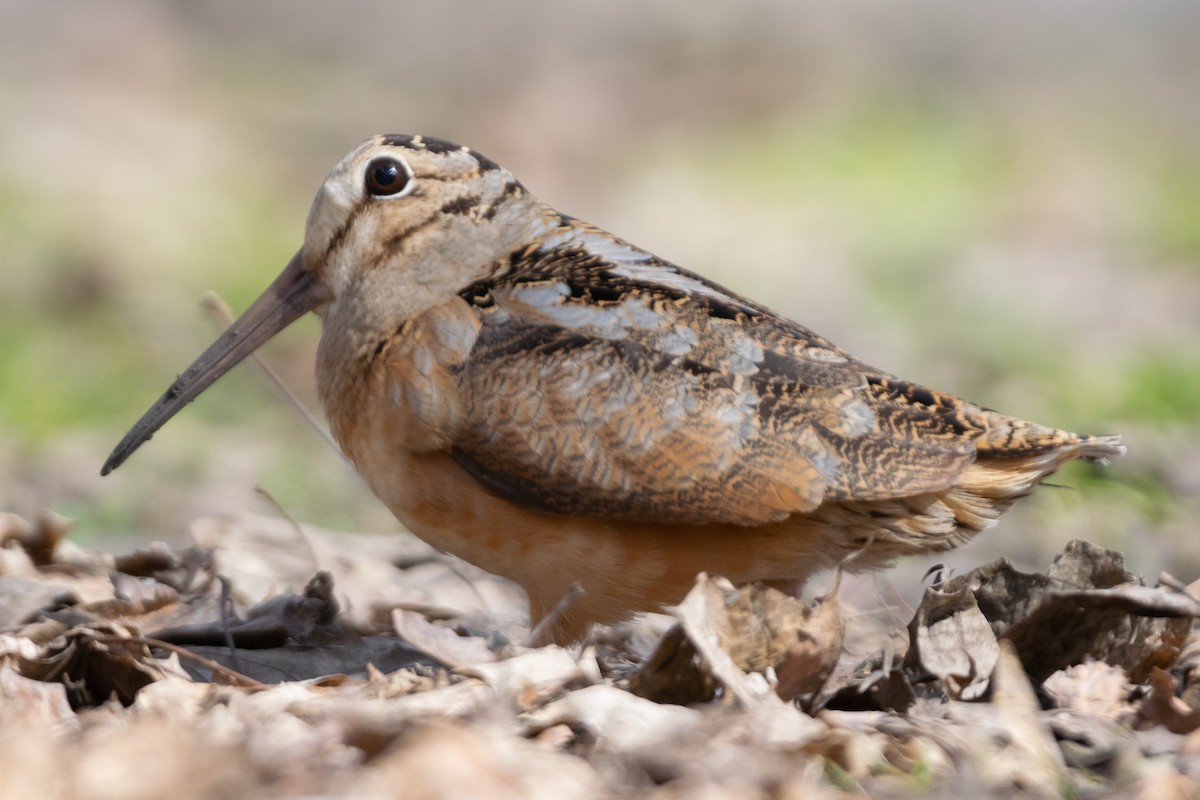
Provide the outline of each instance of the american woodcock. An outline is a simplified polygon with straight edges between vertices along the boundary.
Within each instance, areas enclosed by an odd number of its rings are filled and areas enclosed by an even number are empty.
[[[1006,416],[872,368],[791,320],[538,200],[507,170],[468,148],[430,137],[385,134],[365,142],[336,165],[314,199],[302,248],[261,297],[178,379],[121,442],[103,467],[105,475],[219,376],[305,312],[315,311],[323,321],[315,374],[332,433],[369,486],[407,528],[433,545],[519,583],[528,593],[535,623],[578,581],[587,592],[547,626],[549,638],[563,643],[579,638],[589,626],[679,601],[702,569],[738,581],[797,582],[841,563],[854,570],[884,566],[899,556],[950,549],[972,538],[1067,460],[1104,460],[1124,452],[1117,436],[1082,436]]]

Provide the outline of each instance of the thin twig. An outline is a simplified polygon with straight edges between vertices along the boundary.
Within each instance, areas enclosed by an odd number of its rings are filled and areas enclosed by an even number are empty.
[[[220,609],[221,625],[233,668],[241,673],[242,669],[232,629],[231,619],[233,615],[231,588],[231,581],[226,575],[217,575],[221,589],[220,594]]]
[[[1190,584],[1186,584],[1172,575],[1164,571],[1159,573],[1159,584],[1183,594],[1195,600],[1200,600],[1189,589]]]
[[[128,643],[139,644],[147,647],[167,650],[183,658],[188,659],[216,673],[221,673],[236,685],[245,688],[262,689],[270,686],[210,659],[206,658],[175,644],[158,639],[141,636],[124,636],[88,634],[86,638],[98,642],[108,644],[123,644]]]
[[[915,610],[896,589],[893,584],[879,573],[875,573],[872,577],[872,583],[874,587],[877,606],[885,612],[892,626],[892,631],[904,629],[907,625],[896,612],[896,606],[905,609],[905,616],[910,618]],[[884,587],[890,595],[890,599],[885,596]]]
[[[529,647],[539,646],[545,633],[557,622],[571,605],[587,594],[580,582],[574,582],[566,593],[555,605],[535,626],[531,631],[524,646]]]
[[[302,527],[298,522],[266,488],[261,485],[255,485],[255,492],[261,496],[274,506],[278,513],[284,517],[291,525],[298,538],[304,545],[310,557],[314,571],[319,571],[323,568],[315,548],[310,540],[304,532]]]
[[[251,353],[250,358],[277,397],[296,414],[305,423],[317,432],[325,441],[342,459],[346,460],[345,455],[324,426],[309,410],[257,353]],[[233,324],[234,320],[228,304],[215,292],[209,290],[201,300],[201,308],[224,329]]]

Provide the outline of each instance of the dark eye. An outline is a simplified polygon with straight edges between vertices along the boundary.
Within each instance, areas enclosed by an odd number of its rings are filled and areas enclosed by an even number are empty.
[[[366,187],[372,194],[379,197],[396,195],[408,185],[410,178],[406,165],[393,158],[380,158],[371,162],[366,169],[365,178]]]

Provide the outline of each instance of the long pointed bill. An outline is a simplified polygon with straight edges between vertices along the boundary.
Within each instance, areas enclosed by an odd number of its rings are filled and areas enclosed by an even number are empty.
[[[329,298],[328,291],[313,273],[303,269],[301,253],[297,253],[282,272],[264,292],[172,385],[123,438],[102,467],[101,475],[106,475],[119,466],[166,422],[226,372],[303,314],[316,308]]]

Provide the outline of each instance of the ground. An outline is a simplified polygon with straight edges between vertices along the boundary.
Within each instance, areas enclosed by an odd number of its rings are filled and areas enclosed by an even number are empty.
[[[812,604],[763,586],[735,587],[704,575],[678,609],[594,632],[577,646],[529,648],[519,589],[406,538],[334,534],[280,519],[245,515],[197,520],[188,549],[159,545],[119,556],[80,549],[63,537],[69,526],[60,518],[4,518],[0,573],[0,797],[288,797],[803,797],[839,794],[973,796],[1193,797],[1200,788],[1200,761],[1194,755],[1200,723],[1196,584],[1147,586],[1112,552],[1076,540],[1043,573],[1022,573],[1003,560],[952,578],[934,575],[917,610],[844,607],[840,579]],[[870,620],[880,610],[912,617],[904,628]]]

